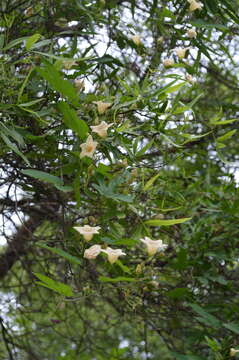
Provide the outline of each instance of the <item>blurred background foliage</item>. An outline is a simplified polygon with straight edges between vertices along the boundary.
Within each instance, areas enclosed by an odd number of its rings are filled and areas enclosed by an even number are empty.
[[[239,346],[238,250],[239,244],[238,201],[238,69],[239,2],[235,0],[201,0],[202,10],[188,11],[193,1],[135,0],[45,0],[38,2],[23,0],[3,0],[0,6],[0,114],[0,172],[1,239],[0,262],[1,296],[1,328],[0,359],[5,360],[127,360],[132,359],[225,360],[230,358],[230,349]],[[127,255],[111,266],[103,254],[90,261],[82,257],[88,245],[72,227],[86,224],[102,228],[90,243],[122,249]],[[139,240],[145,236],[161,240],[169,246],[165,252],[148,258],[144,245]],[[93,159],[81,156],[80,145],[86,141],[89,133],[98,143]],[[89,129],[103,121],[112,124],[106,138],[101,138]],[[105,112],[99,111],[98,101],[110,104]],[[181,224],[174,221],[168,226],[166,220],[191,218]],[[177,49],[187,48],[186,56],[181,58],[177,54]],[[188,36],[188,29],[197,31],[194,37]],[[172,61],[172,66],[165,66],[167,58]]]

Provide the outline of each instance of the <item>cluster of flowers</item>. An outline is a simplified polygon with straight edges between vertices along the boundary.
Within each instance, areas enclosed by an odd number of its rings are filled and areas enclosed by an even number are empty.
[[[176,53],[177,57],[181,60],[185,58],[187,53],[187,51],[189,51],[191,47],[190,46],[188,47],[179,47],[172,50],[173,51]],[[192,39],[197,37],[197,33],[195,29],[193,28],[192,28],[188,30],[187,33],[188,38]],[[166,67],[170,67],[174,65],[174,60],[170,58],[166,58],[163,62],[163,65]]]
[[[189,51],[191,47],[179,47],[172,50],[173,51],[174,51],[180,60],[184,59],[186,57],[187,51]],[[188,1],[190,5],[189,7],[189,11],[192,12],[196,10],[202,10],[203,5],[202,3],[195,0],[186,0]],[[187,31],[187,35],[189,39],[193,39],[197,37],[197,33],[195,29],[196,28],[192,28],[188,30]],[[164,67],[170,67],[174,65],[175,64],[174,59],[170,58],[166,58],[163,62]],[[140,37],[137,35],[135,35],[130,38],[134,42],[136,46],[140,46],[142,43]],[[191,83],[195,83],[191,75],[187,73],[186,78],[186,80]],[[163,37],[158,38],[158,42],[162,43],[164,39],[163,38]]]
[[[84,157],[85,156],[92,158],[98,144],[98,142],[93,140],[92,136],[90,135],[89,135],[85,143],[80,144],[81,149],[80,158]],[[104,138],[107,136],[107,129],[113,125],[113,123],[108,124],[104,121],[100,121],[102,122],[98,125],[94,126],[90,126],[91,130],[96,133],[101,137]],[[101,101],[98,101],[93,103],[97,105],[98,113],[102,114],[113,104],[109,103],[105,103]]]
[[[113,249],[110,247],[105,248],[107,249],[102,248],[101,245],[96,244],[85,250],[84,254],[84,258],[91,259],[95,259],[101,252],[106,253],[108,257],[108,261],[112,264],[116,262],[120,256],[127,255],[120,249]],[[153,240],[147,237],[139,240],[146,244],[147,250],[149,256],[153,256],[156,252],[160,251],[164,251],[168,246],[167,244],[163,244],[162,240]],[[89,241],[93,238],[93,234],[99,234],[100,226],[92,227],[88,225],[82,226],[77,226],[73,228],[80,233],[84,238],[85,241]]]
[[[180,60],[184,59],[187,53],[187,51],[189,51],[191,47],[187,47],[183,48],[184,47],[174,48],[173,50],[176,54]],[[202,3],[195,0],[186,0],[188,1],[190,5],[189,7],[189,11],[192,12],[196,10],[202,10],[203,5]],[[197,33],[195,29],[193,28],[192,28],[187,31],[187,35],[189,39],[193,39],[197,37]],[[163,65],[166,67],[170,67],[174,65],[174,60],[171,58],[167,58],[163,61]],[[187,74],[185,79],[191,83],[195,82],[190,74]]]

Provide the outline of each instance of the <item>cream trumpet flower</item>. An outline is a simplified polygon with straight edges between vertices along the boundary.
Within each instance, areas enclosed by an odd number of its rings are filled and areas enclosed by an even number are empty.
[[[186,53],[190,48],[191,47],[188,47],[184,48],[175,48],[174,50],[179,59],[181,59],[185,58],[186,54]]]
[[[169,58],[167,58],[163,61],[163,65],[166,67],[170,67],[174,65],[174,60]]]
[[[151,256],[153,255],[158,251],[164,251],[168,246],[167,244],[163,244],[162,240],[151,240],[149,237],[145,237],[145,238],[139,240],[146,244],[148,253],[150,257]]]
[[[64,69],[69,70],[73,67],[71,66],[77,65],[77,62],[73,60],[69,60],[71,59],[67,60],[64,60],[63,63]]]
[[[108,124],[104,121],[102,121],[99,125],[95,126],[90,126],[90,128],[91,128],[93,132],[97,133],[100,137],[105,138],[107,136],[107,132],[108,128],[112,126],[114,124],[112,123]]]
[[[94,101],[93,103],[97,105],[97,109],[99,113],[100,114],[104,114],[108,108],[113,104],[111,103],[105,103],[101,101]]]
[[[32,16],[34,13],[34,11],[33,6],[28,7],[24,12],[24,15],[28,17]]]
[[[84,254],[84,258],[88,259],[91,260],[89,259],[94,259],[100,254],[101,250],[101,246],[99,245],[94,245],[89,248],[85,250]]]
[[[141,44],[141,40],[140,36],[136,35],[135,35],[131,37],[131,39],[137,47],[138,46]]]
[[[234,357],[236,354],[237,352],[238,354],[239,350],[237,350],[233,348],[231,348],[230,351],[230,357]]]
[[[89,135],[85,143],[81,144],[80,146],[82,150],[81,149],[80,158],[81,158],[85,156],[92,158],[98,144],[98,142],[94,141],[91,135]]]
[[[75,86],[77,90],[77,91],[81,91],[84,90],[85,86],[84,80],[76,79],[74,81]]]
[[[196,10],[202,10],[203,5],[202,3],[195,0],[187,0],[190,4],[189,11],[192,12]]]
[[[186,74],[185,79],[187,81],[192,84],[196,83],[195,82],[195,81],[191,74]]]
[[[197,37],[197,33],[195,29],[193,28],[189,29],[187,32],[187,36],[192,39],[192,38],[196,38]]]
[[[117,261],[119,256],[122,256],[127,255],[120,249],[113,249],[109,247],[105,248],[107,249],[101,249],[101,253],[102,252],[106,253],[108,257],[108,261],[112,264],[116,262]]]
[[[74,227],[74,229],[80,233],[82,235],[83,235],[85,241],[90,241],[92,238],[94,234],[98,234],[100,229],[100,226],[92,227],[88,225],[85,225],[81,227],[79,226]]]

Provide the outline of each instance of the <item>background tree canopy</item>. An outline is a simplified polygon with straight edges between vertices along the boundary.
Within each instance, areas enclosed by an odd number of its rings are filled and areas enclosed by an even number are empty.
[[[238,295],[239,203],[237,182],[239,146],[237,139],[238,119],[238,46],[239,0],[126,0],[45,0],[36,2],[25,0],[3,0],[0,7],[0,63],[1,111],[0,134],[1,167],[0,198],[2,218],[0,264],[1,293],[0,360],[128,360],[135,359],[218,360],[229,359],[239,344],[239,299]]]

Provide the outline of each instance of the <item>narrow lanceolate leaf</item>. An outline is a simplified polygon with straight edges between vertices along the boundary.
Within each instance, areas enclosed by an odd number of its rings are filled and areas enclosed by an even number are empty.
[[[186,222],[187,221],[191,220],[191,218],[182,218],[180,219],[170,219],[166,220],[160,219],[154,219],[145,221],[145,224],[151,226],[169,226]]]
[[[33,45],[41,38],[41,35],[38,33],[35,34],[29,37],[26,41],[25,46],[27,50],[30,50]]]
[[[37,281],[36,284],[46,287],[60,294],[69,297],[74,295],[70,286],[60,282],[54,280],[45,275],[38,273],[34,273],[34,275],[41,281]]]
[[[63,185],[63,182],[59,177],[46,173],[45,172],[32,169],[27,169],[20,171],[25,175],[27,175],[37,179],[41,181],[44,181],[52,184],[58,186],[56,185],[60,186]]]
[[[37,246],[50,251],[51,252],[65,258],[66,259],[70,262],[72,263],[79,264],[77,265],[81,264],[81,260],[76,257],[64,251],[64,250],[53,247],[50,247],[44,244],[37,244]]]
[[[8,147],[10,149],[23,159],[27,165],[31,165],[30,164],[28,160],[24,154],[18,149],[17,145],[10,140],[4,133],[1,133],[0,135],[5,143]]]
[[[152,178],[147,181],[143,189],[145,191],[147,191],[150,187],[151,189],[151,187],[159,176],[161,175],[159,174],[156,175],[152,177]]]
[[[46,61],[46,65],[43,67],[37,67],[36,69],[41,76],[47,81],[52,88],[60,93],[63,97],[67,99],[71,102],[76,106],[78,106],[78,96],[76,91],[74,87],[69,81],[65,80],[64,80],[59,71],[51,64],[47,62]]]
[[[21,43],[28,38],[26,37],[23,37],[16,39],[7,44],[3,49],[5,51],[10,49],[11,48],[16,46]]]
[[[219,142],[220,143],[230,138],[234,135],[237,130],[235,129],[233,130],[232,130],[221,136],[216,139],[218,143]]]
[[[79,118],[75,110],[69,106],[66,102],[59,102],[57,106],[60,111],[63,115],[63,120],[67,127],[68,127],[74,131],[81,139],[85,139],[86,136],[89,130],[88,126],[85,121]]]

